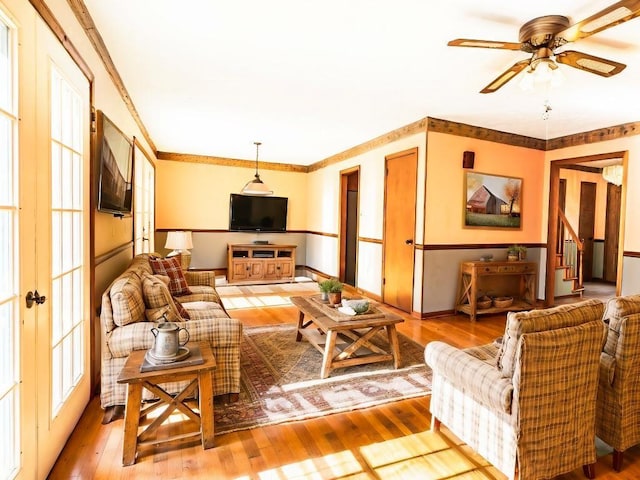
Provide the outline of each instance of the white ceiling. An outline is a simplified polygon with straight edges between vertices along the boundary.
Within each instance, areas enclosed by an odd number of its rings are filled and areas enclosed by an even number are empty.
[[[640,82],[640,19],[635,19],[564,47],[625,63],[628,67],[616,77],[604,78],[561,65],[565,83],[549,92],[522,92],[516,78],[494,94],[479,94],[480,90],[517,61],[529,58],[525,52],[449,47],[446,42],[459,37],[517,42],[520,25],[540,15],[561,14],[577,22],[610,5],[614,0],[542,0],[521,3],[511,0],[449,0],[436,2],[423,0],[153,0],[84,0],[147,130],[159,151],[248,159],[255,159],[254,141],[261,141],[260,161],[308,165],[427,116],[544,139],[640,120],[638,89]],[[552,107],[549,120],[541,119],[545,99]]]

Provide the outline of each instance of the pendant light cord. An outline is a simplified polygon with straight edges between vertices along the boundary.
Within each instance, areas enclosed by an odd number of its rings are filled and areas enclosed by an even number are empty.
[[[259,178],[258,167],[258,157],[259,147],[261,144],[261,142],[254,142],[254,143],[256,146],[256,170],[255,177],[258,178]]]

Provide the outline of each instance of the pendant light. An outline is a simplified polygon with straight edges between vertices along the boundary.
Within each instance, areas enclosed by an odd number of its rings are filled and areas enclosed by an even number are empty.
[[[258,171],[258,153],[261,142],[253,142],[256,146],[256,170],[254,178],[245,185],[241,191],[242,194],[253,195],[262,195],[264,196],[273,194],[273,192],[260,178]]]

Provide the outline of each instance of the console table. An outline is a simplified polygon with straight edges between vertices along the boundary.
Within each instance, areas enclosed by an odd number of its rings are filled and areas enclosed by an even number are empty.
[[[228,244],[227,283],[266,283],[291,282],[295,280],[295,259],[296,245],[268,244]]]
[[[538,266],[536,262],[515,261],[493,262],[479,261],[461,262],[458,292],[455,310],[469,315],[471,321],[475,321],[478,314],[489,313],[498,313],[508,311],[518,311],[532,309],[536,303],[536,283]],[[477,298],[482,295],[487,295],[491,297],[504,296],[511,296],[514,300],[512,305],[504,308],[492,307],[481,309],[477,309]]]

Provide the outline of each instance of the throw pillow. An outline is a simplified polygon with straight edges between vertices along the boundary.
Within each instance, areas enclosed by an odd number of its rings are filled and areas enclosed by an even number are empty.
[[[172,297],[164,280],[163,276],[146,274],[143,278],[142,283],[142,288],[147,309],[145,313],[148,319],[160,320],[162,313],[167,313],[167,321],[180,321],[184,319],[190,319],[189,314],[180,303],[176,299]]]
[[[113,312],[113,321],[116,325],[121,327],[144,319],[144,309],[145,305],[141,293],[141,285],[139,277],[134,272],[128,275],[119,277],[111,286],[110,293]]]
[[[180,258],[178,257],[161,258],[155,257],[149,257],[149,261],[154,274],[165,275],[170,278],[169,289],[171,295],[176,296],[191,294],[183,271],[181,267]]]

